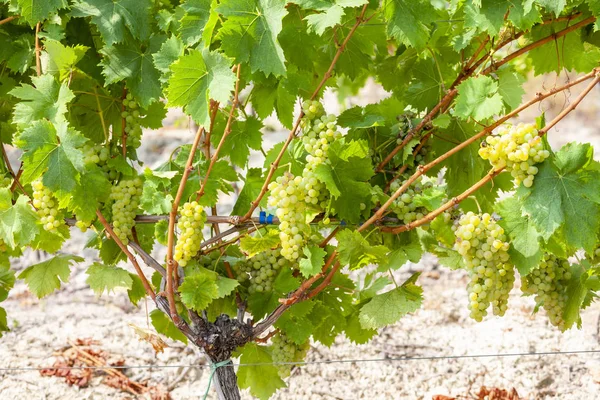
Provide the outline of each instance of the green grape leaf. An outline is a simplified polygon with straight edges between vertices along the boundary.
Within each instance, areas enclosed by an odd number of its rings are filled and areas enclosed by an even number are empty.
[[[170,78],[166,92],[169,106],[182,106],[187,113],[199,124],[208,128],[210,124],[209,106],[211,99],[223,103],[227,102],[237,80],[231,69],[229,60],[219,53],[215,52],[191,50],[188,54],[181,57],[171,66],[172,74]]]
[[[129,275],[132,281],[131,289],[128,289],[128,296],[131,302],[136,306],[141,299],[145,298],[147,294],[144,287],[142,282],[139,276],[135,274],[129,273]]]
[[[95,24],[103,39],[107,46],[125,41],[127,31],[135,38],[143,40],[148,38],[151,18],[150,11],[152,4],[151,0],[77,0],[72,7],[72,15],[76,17],[91,17],[91,21]]]
[[[67,7],[68,5],[67,0],[16,0],[19,8],[20,19],[26,21],[29,25],[33,27],[39,22],[46,20],[51,15],[56,13],[60,9]]]
[[[418,241],[411,241],[410,243],[404,244],[400,247],[393,250],[387,255],[385,261],[380,264],[379,271],[385,271],[389,269],[396,270],[400,268],[409,261],[415,263],[419,262],[423,254],[423,249]]]
[[[517,29],[526,31],[531,29],[535,24],[542,21],[541,13],[537,7],[532,7],[533,1],[529,0],[524,4],[520,1],[511,1],[511,7],[510,11],[508,15],[508,20],[514,24]]]
[[[413,79],[404,96],[409,103],[419,110],[424,110],[429,108],[438,103],[441,98],[444,83],[440,77],[434,60],[428,59],[426,60],[420,60],[414,64],[412,71]]]
[[[180,5],[185,12],[185,14],[180,20],[181,25],[179,29],[182,41],[188,46],[193,46],[202,40],[204,31],[208,23],[211,16],[211,6],[212,0],[187,0]]]
[[[220,29],[217,37],[221,40],[222,48],[228,56],[235,58],[235,62],[242,63],[248,62],[253,72],[260,71],[268,75],[272,74],[277,76],[286,75],[285,58],[283,50],[277,38],[282,29],[282,21],[287,13],[284,2],[276,0],[230,0],[220,4],[217,8],[218,12],[227,18]]]
[[[99,168],[95,168],[84,173],[73,192],[66,196],[66,199],[61,199],[61,202],[68,199],[68,206],[77,216],[80,220],[87,221],[92,221],[96,215],[96,211],[105,200],[110,197],[111,185],[106,176]]]
[[[13,288],[15,281],[15,272],[10,269],[10,265],[6,265],[0,264],[0,302],[4,301],[8,296],[9,291]]]
[[[465,8],[465,26],[481,32],[486,32],[493,36],[498,35],[503,25],[504,19],[511,1],[509,0],[501,0],[487,1],[469,0]]]
[[[531,188],[520,187],[518,193],[523,200],[523,210],[530,215],[540,235],[546,240],[560,227],[564,225],[564,233],[566,244],[575,248],[583,248],[590,253],[594,251],[596,240],[596,234],[600,227],[600,211],[597,206],[600,202],[600,171],[586,168],[593,159],[593,150],[589,144],[570,143],[564,146],[541,165]]]
[[[346,336],[352,343],[357,344],[365,344],[369,342],[377,333],[377,329],[367,329],[363,328],[361,324],[359,319],[360,313],[357,311],[347,317],[346,328],[344,332]]]
[[[158,333],[163,335],[174,340],[180,341],[185,344],[188,344],[188,340],[186,336],[178,329],[168,317],[158,309],[155,309],[150,312],[150,316],[152,324]]]
[[[538,268],[544,254],[541,248],[534,254],[530,256],[525,256],[513,247],[511,247],[508,252],[511,260],[514,264],[519,272],[520,276],[525,276],[529,274],[533,269]]]
[[[244,185],[240,193],[232,211],[232,215],[244,215],[250,208],[250,203],[257,198],[261,190],[264,181],[262,177],[262,170],[259,168],[251,168],[247,170]]]
[[[101,296],[106,291],[107,295],[116,288],[121,287],[132,289],[133,281],[130,275],[126,270],[113,266],[108,266],[98,263],[94,263],[88,268],[87,273],[88,277],[85,281],[96,294],[96,295]]]
[[[580,72],[586,72],[597,66],[597,61],[600,57],[600,48],[584,43],[581,31],[574,31],[560,38],[533,49],[528,53],[528,57],[534,69],[535,75],[545,74],[551,72],[559,72],[564,69],[569,71],[574,70]],[[571,21],[552,24],[548,24],[533,28],[531,34],[531,40],[534,41],[550,36],[555,33],[572,25]]]
[[[205,309],[213,299],[219,298],[219,289],[216,282],[216,278],[213,274],[201,272],[193,275],[189,275],[184,278],[183,283],[179,286],[180,296],[182,301],[187,307],[199,312]]]
[[[218,275],[216,282],[218,290],[217,298],[223,298],[227,296],[233,292],[235,288],[239,286],[239,282],[237,280],[223,277]]]
[[[416,285],[415,283],[420,273],[416,273],[401,286],[381,294],[374,297],[360,309],[359,319],[361,326],[365,329],[377,329],[397,322],[400,318],[408,313],[416,311],[421,306],[422,300],[422,288]]]
[[[564,330],[568,330],[575,324],[577,324],[578,328],[581,328],[581,321],[580,312],[583,303],[590,290],[585,286],[589,277],[588,272],[582,273],[583,265],[571,265],[571,278],[566,289],[567,299],[563,312],[563,318],[565,322]]]
[[[498,222],[505,230],[510,239],[511,246],[524,256],[528,257],[532,256],[538,252],[540,248],[539,241],[540,236],[535,227],[531,219],[528,215],[524,215],[522,211],[520,202],[516,195],[505,199],[497,204],[496,211],[503,218]]]
[[[499,87],[498,92],[502,97],[502,99],[506,106],[506,110],[509,111],[518,107],[521,104],[522,96],[526,93],[522,86],[525,81],[525,78],[518,74],[513,72],[510,69],[506,68],[498,71],[498,83]]]
[[[72,47],[66,46],[55,40],[48,39],[44,41],[44,46],[45,52],[42,58],[43,71],[52,75],[57,75],[60,82],[67,80],[71,74],[75,71],[75,66],[84,56],[89,47],[81,45],[77,45]]]
[[[59,255],[40,263],[30,266],[20,273],[18,278],[23,280],[28,284],[29,290],[39,298],[41,298],[53,292],[61,287],[61,282],[67,282],[71,273],[70,266],[72,262],[79,263],[85,261],[81,257],[65,254]]]
[[[503,108],[502,97],[498,90],[498,83],[488,76],[478,76],[466,80],[458,86],[458,94],[455,109],[455,114],[464,119],[471,117],[478,121],[486,119],[501,112]]]
[[[320,36],[322,36],[326,29],[340,24],[345,13],[344,7],[357,7],[366,4],[368,0],[296,0],[292,2],[308,10],[312,9],[313,10],[320,11],[319,13],[311,14],[304,18],[307,21],[310,31],[311,29]]]
[[[46,119],[54,123],[59,123],[64,121],[64,115],[67,111],[67,104],[74,98],[74,94],[65,84],[61,84],[51,75],[41,75],[43,76],[31,78],[33,85],[23,84],[19,87],[13,89],[8,93],[23,101],[17,104],[14,109],[13,120],[19,127],[25,127],[37,120]]]
[[[173,36],[163,43],[159,51],[153,54],[154,65],[163,75],[161,81],[165,82],[171,73],[171,65],[184,54],[184,45],[180,38]]]
[[[43,175],[43,183],[60,197],[69,194],[74,191],[79,180],[80,172],[84,170],[83,153],[80,148],[87,140],[78,132],[63,125],[55,126],[47,121],[36,121],[21,133],[16,143],[24,152],[22,158],[24,165],[22,179],[24,183],[29,183]]]
[[[306,342],[314,329],[314,326],[311,321],[307,318],[314,306],[314,302],[310,301],[304,301],[293,305],[279,318],[274,326],[282,331],[290,339],[296,344],[300,345]]]
[[[530,0],[525,3],[527,4],[534,3],[534,2],[543,7],[547,9],[547,11],[554,12],[555,16],[558,17],[566,7],[567,0],[534,0],[532,1]]]
[[[306,278],[313,276],[320,272],[325,262],[324,258],[327,254],[326,251],[318,246],[308,246],[303,248],[304,255],[307,256],[299,260],[299,269],[303,276]]]
[[[8,326],[7,316],[6,312],[4,308],[0,307],[0,339],[3,335],[2,336],[2,332],[6,332],[10,330]]]
[[[435,20],[436,13],[429,0],[392,0],[384,3],[384,9],[387,22],[387,34],[407,46],[411,46],[420,49],[424,47],[429,39],[430,29],[428,25]]]
[[[29,204],[26,196],[19,196],[14,205],[12,203],[12,194],[9,188],[0,188],[0,239],[6,243],[10,248],[14,248],[30,244],[35,238],[39,231],[39,227],[37,224],[38,217]]]
[[[247,236],[243,237],[240,241],[240,248],[248,257],[252,257],[257,254],[277,247],[280,243],[280,239],[278,230],[271,229],[266,233],[261,235],[260,232],[254,236]]]
[[[273,292],[262,293],[256,292],[249,296],[248,301],[248,307],[254,317],[260,319],[276,308],[280,304],[278,299],[286,296],[290,292],[296,289],[300,286],[300,277],[294,277],[291,269],[282,269],[273,282]]]
[[[259,365],[240,366],[237,374],[239,387],[242,389],[249,389],[251,394],[261,400],[268,400],[278,389],[286,386],[285,382],[280,378],[276,366],[272,364],[273,360],[266,346],[261,346],[256,343],[248,343],[241,349],[240,360],[240,364],[257,364]]]
[[[238,121],[234,120],[231,125],[231,132],[226,138],[221,148],[219,155],[228,156],[233,164],[243,168],[247,165],[250,154],[250,149],[257,150],[261,150],[262,138],[261,130],[263,126],[262,122],[256,118],[252,117],[248,117],[245,121]],[[211,138],[214,147],[217,147],[222,137],[225,130],[225,121],[221,124],[215,124]]]
[[[115,44],[111,46],[102,48],[101,52],[104,56],[101,61],[102,71],[106,79],[106,84],[110,84],[125,80],[130,93],[135,97],[141,107],[146,108],[152,103],[160,100],[162,93],[160,82],[160,73],[156,68],[154,64],[152,55],[160,50],[163,43],[164,37],[158,36],[154,36],[150,38],[149,43],[144,43],[129,41],[122,44]]]
[[[335,209],[340,218],[351,223],[357,223],[360,217],[360,209],[356,204],[369,203],[371,196],[371,185],[367,182],[373,175],[373,170],[368,152],[368,147],[366,141],[352,141],[348,143],[341,141],[333,141],[328,150],[329,163],[321,163],[315,170],[315,176],[324,184],[332,196],[331,206]]]
[[[349,265],[351,269],[356,269],[369,264],[379,264],[387,261],[386,257],[389,251],[384,245],[371,246],[368,242],[359,232],[350,230],[343,230],[337,234],[339,258],[342,265]]]
[[[140,200],[140,204],[145,211],[150,214],[167,214],[171,211],[173,199],[173,196],[168,192],[171,188],[171,179],[175,177],[178,173],[175,171],[167,171],[165,172],[153,171],[148,168],[144,169],[144,185],[142,195]]]

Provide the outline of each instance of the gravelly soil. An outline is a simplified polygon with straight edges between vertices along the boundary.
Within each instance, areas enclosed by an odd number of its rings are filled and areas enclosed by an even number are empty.
[[[415,271],[424,271],[418,282],[424,287],[424,307],[384,330],[370,344],[355,346],[341,336],[330,349],[317,344],[309,353],[307,362],[322,362],[296,369],[288,381],[289,388],[276,393],[275,399],[431,399],[434,394],[461,395],[478,390],[482,385],[516,389],[523,398],[533,399],[586,400],[600,398],[600,358],[598,354],[422,359],[426,357],[590,350],[600,349],[597,331],[600,305],[595,304],[583,313],[583,328],[562,334],[548,324],[543,313],[532,318],[533,299],[520,297],[517,287],[513,290],[510,309],[504,318],[492,318],[478,325],[467,318],[466,305],[466,276],[464,272],[439,269],[432,257],[426,257],[420,264],[406,266],[396,273],[400,281]],[[62,290],[40,301],[33,297],[22,284],[18,284],[4,304],[13,330],[0,339],[0,368],[50,366],[54,361],[53,352],[66,345],[69,339],[91,337],[100,341],[102,349],[123,356],[127,365],[150,365],[154,368],[126,370],[127,376],[167,386],[180,379],[171,392],[173,400],[201,399],[207,386],[209,373],[202,358],[191,349],[169,341],[172,346],[156,357],[148,344],[138,341],[128,323],[146,327],[147,320],[145,304],[135,309],[129,304],[125,293],[120,292],[98,298],[86,286],[85,265],[74,267],[70,281]],[[0,399],[20,400],[130,399],[131,395],[103,385],[99,376],[88,388],[69,387],[59,378],[41,377],[38,371],[0,371]],[[597,91],[549,137],[555,147],[569,140],[599,142],[600,126],[595,121],[600,105]],[[153,132],[153,145],[144,151],[153,164],[159,163],[156,152],[168,155],[178,143],[189,135],[187,130],[170,130]],[[96,255],[93,250],[81,250],[86,240],[80,237],[70,241],[66,251],[83,254],[90,263]],[[30,252],[26,257],[15,261],[14,268],[19,270],[47,256]],[[550,118],[560,110],[565,100],[561,97],[541,105]],[[384,362],[359,362],[331,363],[327,360],[388,359]],[[541,110],[537,109],[523,117],[531,118]],[[225,210],[231,206],[228,198],[221,206]],[[545,78],[546,87],[554,83],[553,78]],[[200,368],[186,368],[179,365],[198,365]],[[392,360],[411,356],[412,360]],[[159,365],[175,366],[162,370]],[[179,114],[170,115],[171,123]],[[579,93],[574,88],[571,99]]]

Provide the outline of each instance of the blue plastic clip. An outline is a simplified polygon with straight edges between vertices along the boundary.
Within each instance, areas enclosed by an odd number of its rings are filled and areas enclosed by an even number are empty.
[[[265,211],[261,211],[259,214],[259,223],[261,224],[265,224],[266,222],[266,213]]]
[[[273,222],[274,216],[271,214],[270,213],[267,217],[267,224],[273,224]]]

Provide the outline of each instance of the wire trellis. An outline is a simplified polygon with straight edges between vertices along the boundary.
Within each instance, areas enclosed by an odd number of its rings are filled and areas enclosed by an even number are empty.
[[[324,360],[289,362],[251,363],[227,363],[235,367],[245,367],[275,365],[298,365],[296,366],[327,364],[364,363],[394,362],[411,361],[433,361],[446,360],[469,359],[492,358],[522,357],[545,356],[573,355],[590,354],[600,354],[600,349],[595,350],[552,351],[542,352],[525,352],[486,354],[435,356],[413,356],[389,358],[353,359]],[[38,367],[0,367],[0,372],[25,371],[32,371],[48,369],[61,370],[76,370],[89,369],[94,370],[117,369],[161,369],[184,368],[211,368],[211,364],[193,364],[189,365],[181,364],[173,365],[141,365],[119,366],[85,366],[63,367],[58,366]]]

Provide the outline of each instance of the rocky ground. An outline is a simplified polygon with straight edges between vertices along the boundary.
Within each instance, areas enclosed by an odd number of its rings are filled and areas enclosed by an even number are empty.
[[[275,399],[432,399],[434,395],[468,396],[483,386],[516,389],[522,398],[535,399],[587,400],[600,398],[600,354],[517,356],[468,358],[444,358],[450,356],[512,354],[517,353],[600,350],[598,331],[600,305],[595,304],[583,313],[583,328],[562,334],[548,324],[543,313],[532,317],[533,299],[520,297],[517,287],[512,291],[511,306],[505,318],[493,318],[478,324],[469,320],[466,305],[466,276],[464,272],[439,268],[434,258],[426,256],[420,264],[404,266],[397,274],[400,281],[415,271],[424,271],[418,282],[424,287],[424,305],[420,310],[385,329],[369,344],[356,346],[341,336],[331,348],[317,345],[308,354],[309,365],[295,369],[288,381],[288,388],[277,393]],[[8,370],[14,368],[50,366],[54,362],[53,353],[74,339],[91,337],[99,341],[99,348],[123,357],[126,365],[151,367],[125,370],[127,375],[136,380],[171,388],[173,400],[201,399],[207,387],[209,372],[202,358],[181,344],[168,341],[170,345],[163,354],[155,355],[150,345],[137,339],[129,323],[144,327],[148,325],[147,313],[152,307],[143,302],[136,308],[130,305],[125,293],[119,292],[97,298],[86,285],[85,263],[74,268],[69,283],[56,293],[40,301],[31,295],[23,284],[18,284],[4,304],[12,330],[0,340],[0,399],[22,400],[131,399],[132,395],[102,384],[102,376],[95,377],[87,389],[68,385],[59,377],[42,377],[37,370]],[[600,93],[596,90],[571,116],[551,132],[551,141],[556,147],[569,140],[600,142],[600,127],[597,117],[600,106]],[[185,119],[175,112],[169,116],[168,128],[147,134],[152,136],[151,144],[143,149],[145,159],[154,164],[191,136]],[[529,119],[545,109],[549,119],[579,92],[575,87],[569,97],[558,96],[521,117]],[[90,264],[96,256],[95,251],[83,248],[86,239],[80,236],[70,241],[64,251],[83,255]],[[30,253],[14,262],[14,269],[20,270],[47,257],[43,254]],[[530,94],[555,84],[554,78],[546,77],[531,84]],[[370,92],[353,103],[369,101],[378,96]],[[221,208],[231,207],[227,198]]]

